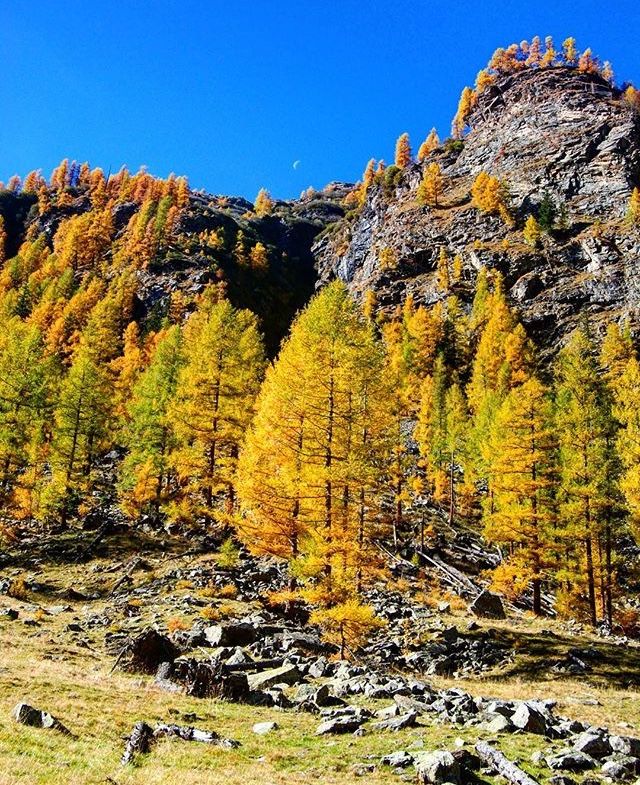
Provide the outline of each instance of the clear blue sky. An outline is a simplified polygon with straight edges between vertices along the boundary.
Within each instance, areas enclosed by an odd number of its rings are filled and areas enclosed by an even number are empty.
[[[154,175],[186,174],[194,187],[253,198],[262,185],[281,198],[296,196],[307,186],[320,187],[332,179],[356,180],[370,157],[392,159],[395,138],[407,129],[415,146],[433,125],[446,136],[462,85],[470,83],[496,47],[536,35],[552,34],[560,42],[570,34],[613,64],[618,79],[640,83],[640,2],[626,1],[534,0],[530,2],[439,1],[303,0],[1,0],[0,13],[2,75],[0,79],[0,179],[40,167],[46,175],[65,156],[116,170],[124,163],[134,170],[144,163]]]

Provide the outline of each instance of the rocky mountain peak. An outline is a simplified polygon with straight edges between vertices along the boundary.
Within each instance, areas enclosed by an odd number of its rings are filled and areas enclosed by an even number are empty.
[[[526,69],[498,78],[478,96],[467,119],[468,132],[461,141],[448,140],[421,163],[411,163],[390,180],[379,181],[370,187],[363,205],[318,238],[315,251],[321,283],[339,276],[357,296],[373,289],[381,310],[389,312],[411,294],[418,303],[432,304],[454,293],[467,305],[472,299],[477,271],[483,266],[500,270],[529,333],[552,352],[574,327],[583,311],[589,312],[596,328],[610,318],[630,318],[633,327],[639,325],[640,286],[637,282],[640,259],[640,236],[624,220],[631,192],[640,180],[640,115],[618,90],[599,75],[559,65],[548,69]],[[474,180],[481,171],[501,179],[508,190],[513,225],[473,207],[470,191]],[[416,193],[426,168],[436,161],[445,177],[444,193],[437,208],[420,204]],[[525,243],[522,230],[529,214],[538,217],[543,199],[552,202],[556,219],[536,248]],[[439,291],[436,280],[437,259],[443,246],[451,258],[461,256],[464,276],[447,291]],[[381,250],[389,249],[395,265],[380,265]]]

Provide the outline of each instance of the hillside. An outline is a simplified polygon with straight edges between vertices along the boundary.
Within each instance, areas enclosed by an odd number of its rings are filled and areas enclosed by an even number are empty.
[[[283,202],[262,189],[254,201],[191,190],[185,177],[104,171],[64,159],[47,180],[36,170],[0,189],[0,764],[0,785],[135,783],[328,783],[417,781],[421,785],[594,785],[635,780],[640,774],[640,327],[640,90],[615,84],[611,67],[566,39],[561,52],[536,38],[499,50],[462,95],[449,140],[431,132],[414,157],[406,133],[397,141],[395,165],[371,161],[357,184],[334,183]]]

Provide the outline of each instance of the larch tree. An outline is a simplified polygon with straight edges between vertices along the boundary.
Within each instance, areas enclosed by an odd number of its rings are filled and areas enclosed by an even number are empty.
[[[156,525],[177,491],[172,461],[173,454],[179,445],[170,413],[170,409],[176,393],[179,373],[183,363],[183,345],[181,328],[173,325],[158,342],[148,367],[139,378],[132,390],[127,409],[128,421],[124,434],[124,441],[128,451],[121,466],[118,488],[122,507],[129,516],[135,517],[148,512]]]
[[[430,132],[419,148],[417,158],[419,162],[423,162],[431,152],[437,149],[440,145],[440,139],[435,128],[432,128]]]
[[[629,201],[627,213],[627,217],[630,223],[635,224],[640,224],[640,189],[636,187],[633,190]]]
[[[476,96],[473,90],[468,86],[463,89],[460,97],[457,111],[452,123],[452,135],[457,139],[461,139],[467,126],[469,116],[475,104]]]
[[[42,448],[44,437],[44,421],[50,406],[49,394],[55,377],[53,365],[44,355],[44,346],[39,330],[31,325],[26,325],[17,317],[4,323],[0,344],[0,500],[4,512],[18,516],[32,508],[30,501],[32,475],[27,470],[30,464],[35,463],[34,452]]]
[[[465,397],[459,385],[455,382],[447,391],[445,397],[445,433],[444,446],[446,454],[448,482],[448,519],[451,526],[454,522],[458,507],[458,498],[457,487],[463,476],[465,459],[468,449],[470,423]]]
[[[569,66],[576,66],[578,61],[578,52],[576,46],[576,41],[574,37],[569,37],[562,43],[564,63]]]
[[[434,162],[427,166],[421,182],[417,191],[417,197],[419,202],[426,205],[437,207],[439,199],[442,195],[444,187],[444,178],[438,163]]]
[[[237,481],[242,511],[237,523],[238,533],[252,551],[289,560],[294,577],[301,580],[303,596],[324,607],[335,607],[355,599],[374,563],[371,541],[381,504],[385,430],[383,354],[370,322],[363,317],[342,283],[336,283],[324,289],[295,321],[290,336],[273,366],[269,370],[258,401],[256,417],[240,459]],[[295,579],[290,591],[300,591]]]
[[[398,168],[403,169],[411,163],[412,157],[412,153],[409,135],[408,133],[402,133],[396,142],[395,153],[395,164]]]
[[[94,486],[96,460],[112,443],[112,434],[109,426],[112,412],[110,383],[106,370],[96,363],[87,349],[81,346],[75,354],[69,372],[62,382],[55,409],[50,453],[51,479],[43,494],[43,508],[46,517],[57,517],[64,526],[70,518],[80,507]]]
[[[560,502],[559,509],[561,538],[564,550],[560,575],[576,601],[584,597],[589,619],[594,626],[599,618],[597,600],[598,592],[602,599],[602,614],[606,619],[611,612],[612,560],[611,555],[615,524],[615,508],[619,505],[615,456],[613,452],[614,436],[610,399],[598,367],[593,343],[584,327],[575,332],[569,343],[559,354],[557,364],[556,421],[560,451]]]
[[[637,536],[640,531],[640,364],[635,354],[626,362],[623,370],[616,380],[614,388],[614,413],[621,426],[617,436],[617,450],[622,468],[620,484],[630,513],[632,527]]]
[[[255,315],[249,311],[234,309],[226,299],[219,299],[211,289],[202,299],[199,308],[190,318],[185,327],[185,363],[179,375],[176,394],[170,411],[179,445],[172,458],[182,487],[182,499],[175,509],[175,517],[188,522],[201,517],[208,522],[228,523],[236,507],[235,470],[244,434],[250,422],[264,367],[264,350]]]
[[[491,505],[487,505],[484,520],[484,535],[487,540],[507,550],[506,556],[494,575],[494,582],[506,593],[515,598],[530,584],[533,591],[533,609],[536,616],[542,612],[541,589],[548,569],[553,567],[551,556],[555,521],[556,460],[557,452],[553,423],[553,408],[548,392],[538,378],[532,377],[508,394],[497,412],[490,439],[491,453],[489,475]]]
[[[273,211],[274,203],[267,189],[261,188],[256,197],[254,204],[254,211],[259,216],[269,215]]]
[[[440,248],[438,258],[436,272],[436,280],[438,289],[445,292],[449,291],[451,284],[451,278],[449,268],[449,256],[444,246]]]
[[[525,223],[523,231],[523,237],[526,243],[534,248],[539,246],[541,238],[541,231],[539,223],[533,215],[529,215]]]

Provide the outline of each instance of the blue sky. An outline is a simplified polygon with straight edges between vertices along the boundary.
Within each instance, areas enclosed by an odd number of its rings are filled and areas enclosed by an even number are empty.
[[[613,3],[548,0],[491,3],[448,0],[438,2],[350,0],[226,0],[5,0],[0,3],[0,51],[3,66],[0,81],[0,179],[38,167],[47,174],[65,156],[115,170],[124,163],[134,170],[144,163],[152,173],[165,177],[171,171],[188,176],[191,186],[253,198],[262,185],[281,198],[295,197],[307,186],[321,187],[331,179],[356,180],[370,157],[392,159],[395,137],[408,130],[416,147],[433,125],[446,136],[461,88],[472,80],[497,46],[550,33],[560,42],[570,34],[613,64],[618,79],[640,83],[640,3],[622,0]]]

